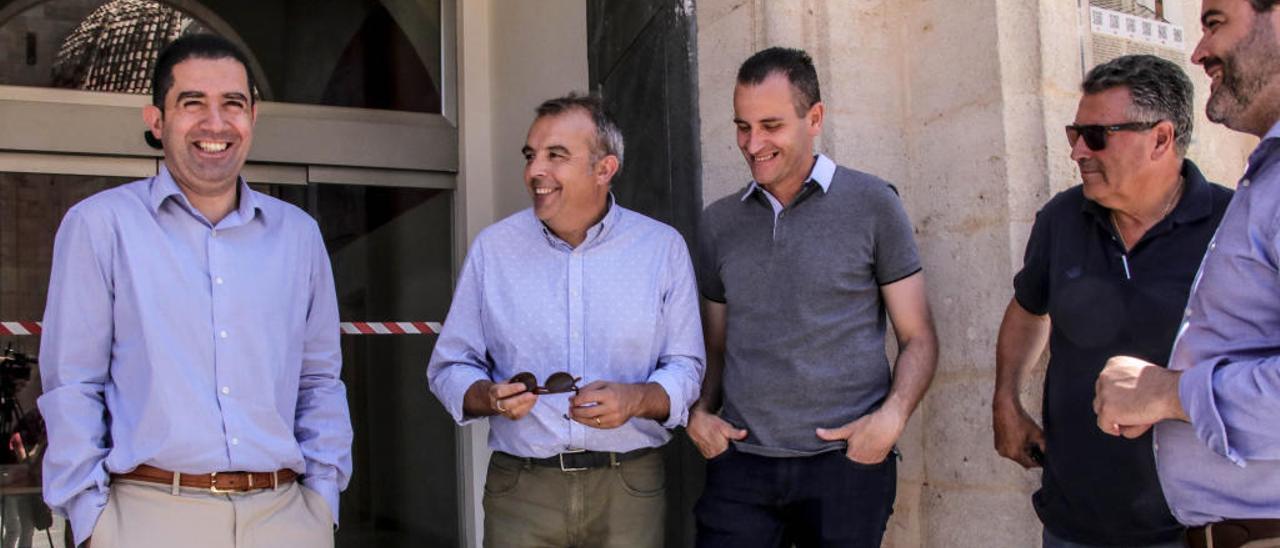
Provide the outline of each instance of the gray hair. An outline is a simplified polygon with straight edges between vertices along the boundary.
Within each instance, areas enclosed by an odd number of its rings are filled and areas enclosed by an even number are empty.
[[[576,109],[582,110],[591,117],[596,129],[596,141],[592,149],[592,163],[610,155],[617,157],[620,170],[623,163],[624,147],[623,135],[617,124],[604,108],[603,102],[599,97],[571,92],[567,95],[544,101],[536,110],[537,117],[554,116]]]
[[[1151,55],[1130,55],[1119,57],[1091,69],[1080,87],[1085,94],[1093,94],[1124,86],[1130,91],[1132,104],[1129,114],[1134,120],[1150,122],[1168,120],[1174,124],[1176,149],[1180,156],[1184,156],[1190,144],[1193,130],[1193,84],[1183,70],[1173,62]]]

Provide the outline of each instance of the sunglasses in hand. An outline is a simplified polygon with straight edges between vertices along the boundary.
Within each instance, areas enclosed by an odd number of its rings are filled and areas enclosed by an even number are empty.
[[[566,372],[556,372],[547,377],[545,386],[539,386],[535,375],[530,372],[521,372],[509,379],[508,383],[519,383],[525,385],[526,391],[536,394],[554,394],[571,392],[576,393],[580,390],[576,382],[581,381],[580,377],[576,378]]]

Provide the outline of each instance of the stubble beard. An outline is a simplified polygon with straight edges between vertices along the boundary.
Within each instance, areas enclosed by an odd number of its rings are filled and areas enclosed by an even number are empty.
[[[1273,78],[1280,75],[1280,46],[1277,42],[1275,33],[1266,17],[1261,14],[1256,14],[1248,35],[1225,55],[1221,57],[1222,67],[1221,82],[1207,102],[1206,115],[1211,122],[1223,124],[1230,128],[1243,131],[1254,125],[1242,118],[1251,108]]]

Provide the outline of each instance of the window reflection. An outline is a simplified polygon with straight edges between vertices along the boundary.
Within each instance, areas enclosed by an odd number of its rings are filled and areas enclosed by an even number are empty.
[[[437,113],[441,111],[441,28],[439,0],[276,0],[253,2],[246,0],[45,0],[0,0],[0,84],[148,94],[151,69],[159,49],[183,34],[201,32],[220,34],[245,49],[261,87],[258,91],[265,100],[324,105]]]

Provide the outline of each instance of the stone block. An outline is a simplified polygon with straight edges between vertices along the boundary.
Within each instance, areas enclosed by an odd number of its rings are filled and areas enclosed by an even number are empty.
[[[923,533],[923,546],[934,548],[992,548],[1035,547],[1040,545],[1041,526],[1032,508],[1029,495],[1014,491],[1000,491],[949,489],[926,486],[923,492],[921,505],[924,510]]]
[[[967,375],[936,382],[930,392],[925,416],[924,437],[926,476],[929,484],[970,488],[996,488],[1029,492],[1039,484],[1039,471],[1026,471],[1019,465],[999,456],[994,449],[994,437],[991,422],[991,396],[994,385],[994,375]],[[1038,415],[1038,405],[1029,408],[1032,415]]]

